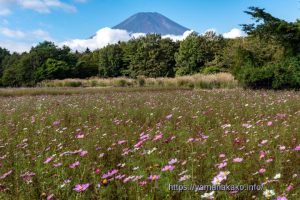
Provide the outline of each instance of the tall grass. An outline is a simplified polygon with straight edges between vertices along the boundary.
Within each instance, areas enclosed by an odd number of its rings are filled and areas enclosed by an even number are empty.
[[[45,87],[155,87],[178,88],[197,88],[202,89],[225,88],[235,88],[239,85],[232,75],[228,73],[219,73],[217,74],[206,75],[202,74],[198,74],[190,76],[185,76],[173,78],[151,78],[139,77],[136,79],[132,79],[123,77],[113,78],[101,78],[79,79],[52,80],[43,81],[38,86]]]

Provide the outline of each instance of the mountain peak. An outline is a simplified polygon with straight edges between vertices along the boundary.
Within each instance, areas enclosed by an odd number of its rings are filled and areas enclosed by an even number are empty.
[[[163,35],[168,35],[166,34],[175,35],[181,35],[186,31],[190,29],[180,25],[161,14],[156,12],[140,12],[131,16],[127,19],[119,24],[113,27],[113,29],[122,29],[127,31],[131,33],[155,33]]]

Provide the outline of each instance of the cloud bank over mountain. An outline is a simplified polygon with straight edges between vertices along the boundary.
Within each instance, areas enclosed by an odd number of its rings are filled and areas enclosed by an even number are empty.
[[[147,35],[144,33],[130,33],[125,30],[117,29],[112,29],[107,27],[101,29],[97,31],[96,35],[89,39],[76,39],[60,43],[59,46],[65,45],[69,46],[72,50],[84,51],[88,48],[91,50],[93,50],[101,48],[109,44],[115,44],[119,42],[120,41],[127,41],[131,39],[141,37]],[[187,31],[180,35],[163,35],[162,38],[170,38],[175,41],[178,40],[182,40],[188,36],[189,34],[193,32],[194,31]]]

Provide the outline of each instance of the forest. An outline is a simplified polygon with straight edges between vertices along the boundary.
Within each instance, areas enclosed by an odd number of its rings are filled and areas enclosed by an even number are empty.
[[[127,42],[120,42],[116,44],[110,44],[93,52],[88,49],[84,52],[73,52],[68,46],[58,47],[53,42],[45,41],[32,48],[29,52],[20,53],[12,53],[0,47],[0,87],[33,87],[43,80],[51,80],[55,79],[101,77],[103,78],[124,76],[125,77],[136,78],[140,76],[149,77],[173,77],[200,73],[209,74],[223,72],[228,72],[232,74],[242,87],[254,89],[300,89],[300,20],[289,22],[275,17],[261,8],[251,6],[245,13],[254,19],[252,24],[241,24],[243,31],[247,33],[246,37],[227,39],[213,32],[208,32],[204,34],[192,33],[182,41],[174,41],[168,38],[163,38],[157,34],[148,34],[144,37],[132,39]]]

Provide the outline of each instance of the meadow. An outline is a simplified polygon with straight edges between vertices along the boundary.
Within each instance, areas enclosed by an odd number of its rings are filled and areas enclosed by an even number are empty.
[[[82,88],[57,90],[53,92],[48,89],[1,89],[0,103],[0,199],[166,199],[300,199],[300,92],[292,91],[258,91],[238,89],[218,89],[208,90],[186,89],[159,89],[127,88],[91,89]],[[261,185],[264,189],[252,191],[195,191],[191,190],[181,191],[172,191],[169,184],[192,185]]]

